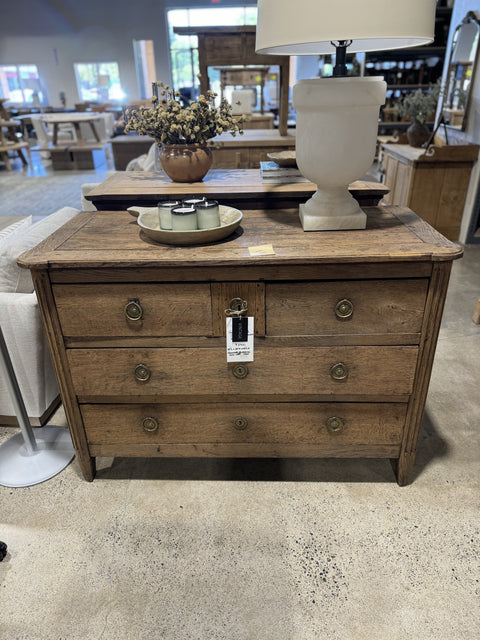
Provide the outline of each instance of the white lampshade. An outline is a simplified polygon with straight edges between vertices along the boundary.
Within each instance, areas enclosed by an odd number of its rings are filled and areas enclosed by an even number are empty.
[[[335,54],[335,49],[330,41],[353,40],[352,44],[348,47],[348,53],[393,49],[424,45],[432,42],[434,38],[434,31],[436,0],[258,0],[258,10],[256,44],[256,53],[288,55]]]

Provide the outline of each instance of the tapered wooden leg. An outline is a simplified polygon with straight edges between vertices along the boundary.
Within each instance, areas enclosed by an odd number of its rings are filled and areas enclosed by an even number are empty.
[[[410,482],[409,478],[412,470],[415,459],[415,453],[401,455],[399,459],[391,459],[391,463],[396,477],[397,483],[400,486],[407,486]]]
[[[77,460],[79,464],[83,476],[85,480],[91,482],[94,480],[96,473],[96,458],[92,457],[84,456],[77,456]]]

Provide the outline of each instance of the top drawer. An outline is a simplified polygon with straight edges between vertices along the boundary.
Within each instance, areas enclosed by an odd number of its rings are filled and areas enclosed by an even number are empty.
[[[271,336],[326,336],[386,334],[394,333],[405,334],[420,334],[422,324],[428,285],[428,279],[410,279],[406,280],[389,280],[269,283],[266,288],[266,335]]]
[[[212,311],[209,285],[205,283],[144,284],[135,283],[131,284],[89,284],[53,285],[53,292],[64,337],[145,336],[212,336]]]
[[[255,316],[255,336],[377,336],[392,334],[402,336],[401,342],[416,344],[421,331],[428,284],[428,279],[387,280],[271,282],[184,283],[130,283],[53,285],[53,292],[63,334],[66,338],[125,337],[201,337],[223,336],[225,331],[225,311],[231,304],[232,299],[240,298],[248,304],[248,315]]]

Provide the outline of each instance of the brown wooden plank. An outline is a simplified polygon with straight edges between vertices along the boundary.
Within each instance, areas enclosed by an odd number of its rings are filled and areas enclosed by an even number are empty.
[[[347,335],[347,334],[315,336],[268,336],[268,346],[310,347],[311,348],[329,346],[380,346],[413,345],[419,344],[421,333],[394,333],[384,334],[380,333]],[[213,348],[225,348],[225,339],[220,337],[214,340],[209,337],[200,336],[192,337],[185,336],[160,338],[155,336],[147,337],[135,336],[135,347],[140,348],[188,348],[192,347]],[[74,348],[127,347],[131,346],[131,337],[66,337],[65,344],[67,348]],[[255,344],[262,347],[262,339],[257,337],[260,341]]]
[[[395,458],[399,452],[399,447],[395,445],[343,445],[335,443],[318,445],[306,444],[297,445],[287,444],[247,444],[230,443],[226,444],[181,444],[151,445],[147,444],[139,445],[91,445],[91,451],[93,456],[114,457],[212,457],[233,458]]]
[[[150,405],[82,405],[81,409],[89,444],[126,444],[239,443],[286,443],[339,444],[346,445],[385,444],[400,445],[407,404],[343,403],[255,403],[234,403],[222,404],[216,403],[211,405],[199,404],[182,405],[174,404]],[[143,426],[145,418],[153,418],[159,427],[154,431],[146,431]],[[329,420],[332,416],[339,419],[338,431],[329,431]]]
[[[54,285],[53,290],[56,306],[64,336],[99,337],[107,336],[111,337],[128,336],[132,337],[157,336],[212,336],[212,316],[210,298],[210,285],[202,283],[181,283],[156,285],[135,283],[117,284],[97,284]],[[135,301],[142,309],[142,317],[138,320],[129,320],[126,314],[126,307],[129,301]]]
[[[227,363],[224,349],[95,349],[69,350],[67,355],[77,395],[81,397],[98,395],[104,398],[111,396],[137,397],[141,394],[166,397],[171,396],[181,397],[208,395],[210,399],[255,396],[281,400],[284,394],[293,394],[300,399],[304,396],[335,397],[363,394],[367,396],[393,396],[411,393],[418,348],[414,346],[379,347],[289,348],[268,348],[265,343],[255,350],[255,361],[248,363],[248,374],[243,380],[234,376],[235,363]],[[136,381],[135,370],[138,364],[146,365],[151,373],[150,380],[142,384]],[[331,368],[337,363],[343,363],[349,372],[344,380],[332,380]]]
[[[293,265],[286,268],[279,266],[241,266],[217,268],[194,268],[190,267],[174,268],[162,268],[160,273],[158,268],[129,269],[121,268],[107,270],[78,268],[73,271],[69,269],[51,270],[50,275],[52,283],[113,282],[154,282],[159,280],[163,282],[222,281],[275,280],[333,280],[351,278],[355,279],[402,278],[430,277],[432,268],[431,263],[423,262],[410,263],[398,262],[389,263],[333,264],[309,265]]]
[[[93,212],[79,215],[50,237],[47,245],[41,245],[21,256],[19,262],[22,266],[37,267],[48,265],[53,268],[102,268],[112,265],[116,268],[161,266],[191,267],[193,260],[196,266],[271,265],[375,262],[451,260],[463,254],[461,248],[448,241],[424,223],[408,209],[398,207],[378,208],[368,208],[368,229],[364,230],[306,233],[301,228],[297,212],[288,210],[262,211],[250,211],[245,214],[241,227],[232,236],[231,240],[214,244],[188,247],[176,247],[153,242],[140,230],[134,218],[127,213],[111,212]],[[275,255],[251,257],[248,248],[272,243]],[[99,249],[97,239],[101,235],[103,244]]]
[[[445,256],[450,255],[450,259],[457,259],[463,255],[463,250],[461,246],[449,240],[420,217],[415,215],[410,210],[406,209],[393,213],[399,217],[406,226],[426,244],[433,248],[437,247],[439,251],[432,256],[433,259],[441,259]]]
[[[355,335],[392,333],[396,332],[419,333],[421,328],[428,284],[428,279],[394,280],[385,287],[385,280],[320,282],[272,283],[267,286],[266,295],[267,336],[327,335]],[[352,315],[345,320],[336,313],[336,305],[343,299],[352,304]]]
[[[426,398],[431,375],[435,352],[451,269],[451,263],[437,263],[434,268],[426,306],[424,323],[415,377],[415,391],[410,400],[407,415],[406,424],[400,457],[394,464],[398,483],[402,486],[408,483],[408,478],[411,472],[415,458]]]
[[[228,196],[229,201],[236,197],[243,200],[255,200],[262,196],[266,196],[270,199],[285,197],[295,197],[299,200],[310,197],[317,187],[312,182],[302,183],[286,183],[274,184],[262,183],[260,171],[254,169],[232,170],[218,170],[212,169],[205,177],[203,181],[195,183],[176,183],[161,174],[148,172],[118,172],[109,177],[105,182],[97,186],[85,198],[99,205],[105,200],[122,202],[126,207],[152,199],[180,199],[193,195],[204,195],[221,200]],[[388,187],[379,183],[358,180],[350,184],[350,192],[356,197],[369,194],[381,197],[388,192]]]

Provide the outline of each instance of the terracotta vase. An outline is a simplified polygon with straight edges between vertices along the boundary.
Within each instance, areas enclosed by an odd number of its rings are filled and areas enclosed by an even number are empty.
[[[424,124],[420,123],[417,119],[414,118],[411,124],[406,131],[407,140],[410,146],[417,147],[422,147],[426,141],[427,142],[430,137],[430,131],[428,127]]]
[[[170,179],[175,182],[194,182],[201,181],[207,173],[211,166],[212,162],[212,155],[211,151],[206,145],[194,144],[163,144],[160,149],[159,157],[163,169]]]

